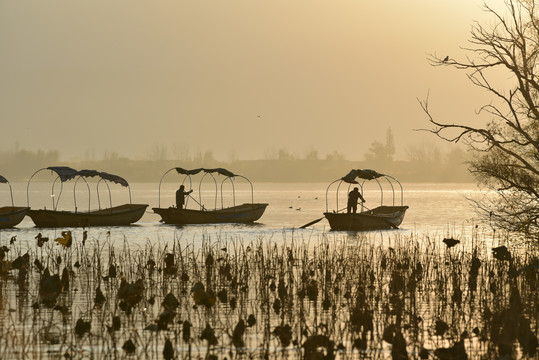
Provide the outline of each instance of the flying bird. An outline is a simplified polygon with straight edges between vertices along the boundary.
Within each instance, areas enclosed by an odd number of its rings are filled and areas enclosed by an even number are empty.
[[[444,238],[443,241],[447,246],[449,248],[450,248],[460,243],[460,241],[452,238]]]

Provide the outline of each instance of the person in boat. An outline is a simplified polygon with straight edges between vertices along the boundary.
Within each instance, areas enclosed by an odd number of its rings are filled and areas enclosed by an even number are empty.
[[[185,189],[184,185],[180,185],[179,189],[176,192],[176,205],[178,209],[182,209],[185,203],[185,196],[190,194],[193,190],[191,189],[192,190],[186,192]]]
[[[347,213],[350,213],[353,209],[353,213],[356,213],[357,211],[358,199],[361,199],[362,202],[365,202],[365,200],[359,191],[358,186],[353,189],[354,190],[349,192],[348,197],[347,209]]]

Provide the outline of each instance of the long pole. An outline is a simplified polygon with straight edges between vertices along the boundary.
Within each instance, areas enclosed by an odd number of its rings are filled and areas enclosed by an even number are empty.
[[[316,219],[298,228],[302,229],[314,224],[322,220],[323,219],[325,218],[323,217]],[[344,208],[342,209],[337,211],[337,213],[342,211],[348,208]]]

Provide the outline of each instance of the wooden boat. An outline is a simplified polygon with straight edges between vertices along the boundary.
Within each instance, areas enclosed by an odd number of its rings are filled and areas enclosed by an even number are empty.
[[[51,210],[29,210],[28,213],[37,227],[77,227],[100,226],[126,226],[136,222],[143,216],[148,205],[144,204],[126,204],[109,208],[85,212],[78,212]]]
[[[163,223],[180,225],[191,224],[245,223],[251,223],[260,219],[268,205],[267,203],[253,203],[253,187],[251,182],[243,176],[234,174],[228,170],[220,168],[214,169],[205,169],[203,168],[188,170],[181,168],[171,168],[162,176],[159,187],[159,207],[153,208],[154,212],[160,215]],[[192,181],[191,176],[203,172],[204,174],[200,180],[199,187],[199,202],[190,196],[189,197],[199,205],[199,209],[192,209],[172,207],[164,208],[160,207],[160,189],[162,181],[166,174],[175,169],[177,173],[185,175],[182,185],[189,179],[189,185],[192,189]],[[215,195],[215,209],[209,210],[202,204],[201,197],[201,187],[202,181],[206,175],[210,175],[214,180],[216,192]],[[234,182],[236,178],[243,178],[251,185],[251,198],[252,202],[239,205],[235,205],[235,191]],[[223,207],[223,184],[228,180],[232,183],[234,205],[230,207]],[[221,208],[217,209],[217,182],[213,174],[226,176],[221,183]]]
[[[41,170],[50,170],[56,173],[58,177],[54,180],[52,194],[54,195],[54,185],[59,178],[62,187],[55,203],[55,196],[51,196],[53,203],[53,210],[41,209],[30,209],[27,213],[32,219],[35,225],[39,227],[77,227],[100,226],[124,226],[132,224],[140,220],[148,206],[147,204],[132,204],[130,188],[126,180],[116,175],[100,172],[93,170],[84,170],[78,171],[68,167],[48,167],[37,171],[33,174],[28,183],[27,194],[29,206],[29,188],[31,179]],[[97,182],[97,192],[99,200],[99,192],[98,186],[103,181],[116,183],[128,188],[129,192],[130,203],[118,206],[112,206],[112,200],[109,208],[101,209],[101,203],[99,202],[99,210],[90,210],[90,195],[88,202],[88,211],[78,211],[76,204],[76,196],[74,196],[75,202],[75,211],[69,211],[57,210],[58,203],[63,189],[63,183],[69,180],[76,179],[73,190],[75,195],[75,188],[78,180],[83,179],[90,191],[89,186],[85,178],[96,176],[101,179]],[[111,198],[109,186],[109,200]]]
[[[248,223],[256,221],[261,218],[268,204],[260,203],[248,203],[241,205],[208,211],[202,210],[183,209],[173,208],[153,208],[154,212],[160,215],[164,223],[169,224],[199,224],[222,223]]]
[[[26,215],[29,208],[27,207],[15,207],[14,205],[12,189],[10,184],[8,180],[4,177],[0,175],[0,183],[8,184],[10,190],[11,200],[12,206],[5,206],[0,208],[0,229],[13,227],[19,224],[23,220]]]
[[[402,222],[408,206],[380,206],[371,210],[367,210],[359,213],[324,213],[324,215],[330,224],[331,230],[352,231],[362,231],[388,229],[398,229],[398,227]]]
[[[13,227],[19,224],[24,218],[27,215],[28,207],[21,207],[8,206],[0,208],[0,229]]]
[[[408,206],[403,205],[403,196],[402,185],[394,178],[388,175],[381,174],[371,170],[359,170],[351,170],[347,175],[331,183],[326,192],[326,212],[323,214],[328,221],[332,230],[349,231],[362,231],[392,229],[398,229],[404,218]],[[378,183],[381,194],[381,199],[380,206],[369,209],[362,203],[360,213],[341,213],[342,210],[332,212],[328,211],[328,192],[330,187],[337,182],[339,182],[336,199],[338,210],[339,189],[342,183],[348,183],[348,191],[353,184],[357,184],[361,189],[361,194],[363,194],[363,186],[366,180],[372,180]],[[378,179],[388,181],[394,195],[392,197],[393,201],[393,205],[383,205],[384,193],[382,185]],[[395,184],[400,186],[401,205],[395,205]],[[356,178],[362,179],[360,184]]]

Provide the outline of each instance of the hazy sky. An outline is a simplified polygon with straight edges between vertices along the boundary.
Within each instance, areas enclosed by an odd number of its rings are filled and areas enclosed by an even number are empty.
[[[145,158],[156,144],[166,144],[171,154],[174,148],[189,148],[192,153],[212,149],[216,158],[227,161],[232,154],[239,159],[259,158],[282,147],[299,156],[314,148],[323,154],[336,150],[350,159],[360,159],[374,140],[383,141],[387,127],[393,128],[398,152],[402,154],[408,145],[423,141],[435,141],[434,137],[412,131],[428,124],[415,98],[424,98],[430,89],[431,107],[446,119],[469,117],[481,103],[463,75],[451,69],[430,67],[426,61],[427,53],[457,56],[468,39],[471,23],[484,17],[479,0],[331,0],[98,0],[84,1],[62,0],[0,0],[0,150],[11,150],[17,141],[21,148],[59,150],[65,159],[90,152],[100,159],[105,151],[133,157]]]

